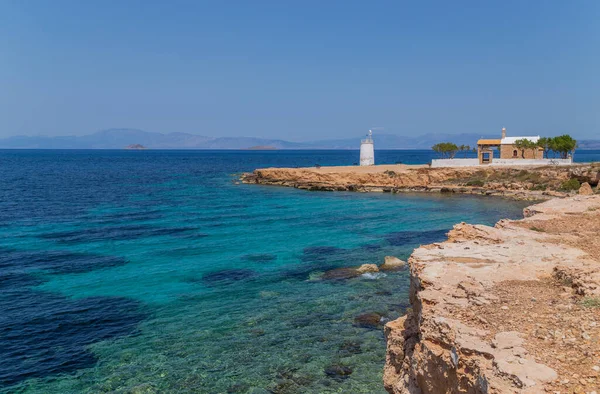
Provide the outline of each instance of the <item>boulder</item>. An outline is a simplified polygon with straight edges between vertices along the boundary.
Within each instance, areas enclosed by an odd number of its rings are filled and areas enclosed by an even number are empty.
[[[363,264],[356,270],[362,274],[363,273],[375,272],[379,272],[379,269],[376,264]]]
[[[589,183],[586,182],[582,184],[579,190],[579,194],[582,195],[593,195],[594,193]]]
[[[381,314],[374,312],[366,313],[357,316],[354,320],[354,326],[364,328],[371,328],[373,329],[382,327],[384,322],[383,316]]]
[[[353,371],[352,368],[343,365],[335,364],[334,364],[329,366],[324,369],[324,372],[327,376],[341,378],[345,378],[350,375]]]
[[[403,269],[406,265],[407,263],[404,261],[392,256],[386,256],[384,262],[379,268],[379,270],[386,271],[395,271]]]
[[[342,280],[349,279],[360,276],[361,272],[354,268],[338,268],[325,272],[321,277],[322,279],[327,280]]]

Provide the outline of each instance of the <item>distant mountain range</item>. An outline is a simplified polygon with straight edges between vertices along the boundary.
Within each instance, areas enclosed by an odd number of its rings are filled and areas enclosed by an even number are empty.
[[[259,147],[266,149],[359,149],[361,137],[345,139],[315,141],[299,143],[276,139],[268,139],[248,137],[222,137],[218,138],[184,133],[171,133],[165,134],[133,129],[110,129],[83,136],[66,136],[56,137],[34,136],[17,136],[0,139],[0,149],[124,149],[129,146],[140,145],[148,149],[255,149]],[[475,146],[478,139],[483,138],[499,138],[495,135],[430,133],[419,136],[402,136],[378,133],[374,135],[376,149],[430,149],[432,145],[440,142],[451,141],[459,145],[466,145]],[[580,149],[600,149],[600,140],[584,140],[579,142]]]
[[[580,140],[582,141],[578,141],[578,149],[585,150],[600,150],[600,140]]]

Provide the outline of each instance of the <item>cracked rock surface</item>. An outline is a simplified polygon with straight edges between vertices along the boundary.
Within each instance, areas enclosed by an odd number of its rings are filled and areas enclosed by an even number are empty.
[[[449,232],[447,241],[419,247],[409,259],[411,284],[410,299],[412,307],[405,316],[386,324],[387,356],[383,381],[387,391],[394,394],[435,393],[592,393],[600,388],[600,255],[598,245],[600,238],[600,195],[582,195],[568,198],[551,200],[524,209],[525,219],[517,221],[502,220],[492,227],[459,223]]]

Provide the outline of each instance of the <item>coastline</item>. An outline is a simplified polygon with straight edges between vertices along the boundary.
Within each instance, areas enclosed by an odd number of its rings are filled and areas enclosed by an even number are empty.
[[[594,186],[600,181],[600,164],[576,164],[569,166],[548,166],[534,167],[528,166],[494,167],[432,168],[426,165],[382,165],[362,167],[354,166],[295,168],[272,168],[258,169],[251,173],[245,173],[240,177],[243,183],[283,186],[313,191],[388,192],[392,193],[411,192],[457,193],[505,197],[523,200],[542,200],[573,195],[575,191],[564,191],[560,189],[567,180],[574,179],[581,183],[586,182]]]
[[[462,223],[455,225],[444,242],[425,245],[415,249],[409,259],[410,275],[410,306],[406,315],[385,325],[387,353],[384,371],[384,387],[390,394],[411,394],[451,392],[484,393],[592,392],[600,386],[600,256],[595,240],[600,232],[600,166],[596,164],[578,164],[563,167],[459,168],[430,168],[426,166],[394,166],[261,169],[242,176],[242,182],[266,185],[276,185],[308,190],[372,192],[446,192],[508,197],[525,200],[548,200],[525,208],[523,220],[500,220],[494,227]],[[582,184],[579,190],[561,191],[562,186],[573,179]]]
[[[409,260],[410,270],[410,308],[406,315],[386,325],[387,353],[383,384],[389,393],[400,394],[455,392],[484,393],[590,392],[600,386],[600,269],[600,254],[594,241],[600,231],[600,194],[550,200],[524,209],[524,220],[500,220],[494,227],[461,223],[454,226],[445,242],[430,244],[415,249]]]

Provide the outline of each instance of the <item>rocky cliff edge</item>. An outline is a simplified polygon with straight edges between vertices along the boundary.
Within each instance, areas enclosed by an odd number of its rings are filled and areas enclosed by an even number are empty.
[[[445,192],[507,196],[522,199],[542,199],[567,196],[569,191],[576,192],[582,182],[587,184],[593,194],[591,186],[596,186],[600,183],[600,164],[579,164],[571,166],[550,166],[534,167],[530,166],[498,167],[483,166],[456,168],[431,168],[425,165],[414,166],[404,165],[393,165],[298,168],[274,168],[258,169],[251,173],[247,173],[242,176],[243,183],[286,186],[310,190],[333,191],[388,192],[418,191]]]
[[[594,393],[600,385],[600,250],[597,245],[600,234],[600,195],[593,195],[550,200],[525,209],[525,219],[518,221],[502,220],[492,227],[459,223],[449,232],[447,241],[420,247],[410,257],[410,299],[412,306],[406,315],[386,325],[387,355],[383,381],[387,391],[394,394],[435,393],[542,393],[547,392]]]

